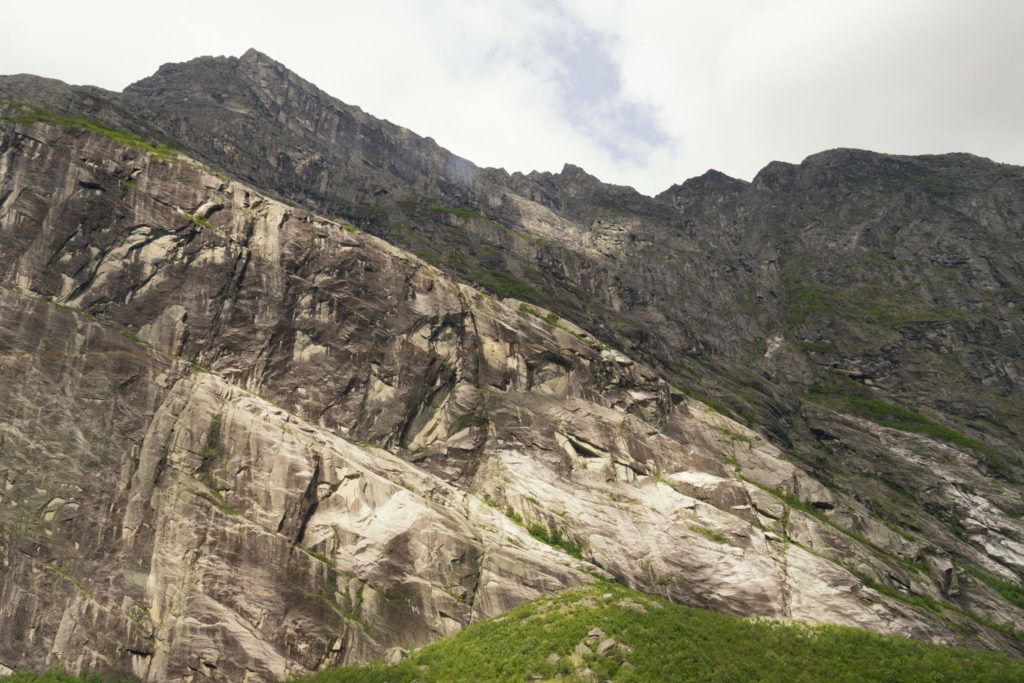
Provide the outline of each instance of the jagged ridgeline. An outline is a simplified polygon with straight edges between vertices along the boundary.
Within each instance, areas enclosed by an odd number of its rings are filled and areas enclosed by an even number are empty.
[[[851,150],[824,152],[796,165],[772,163],[749,184],[712,171],[652,198],[601,182],[577,168],[525,175],[475,167],[426,139],[342,103],[252,50],[239,58],[206,58],[169,66],[118,94],[29,76],[0,77],[0,671],[98,671],[150,680],[279,680],[386,657],[450,638],[394,667],[338,671],[335,676],[401,677],[587,675],[645,680],[689,664],[694,678],[717,660],[687,660],[698,625],[715,629],[708,653],[748,638],[790,654],[762,664],[780,678],[845,652],[851,679],[881,677],[879,661],[955,679],[968,665],[1004,681],[1019,676],[1024,608],[1022,268],[1024,170],[965,155],[898,157]],[[837,625],[974,649],[969,653],[842,629],[813,630],[741,620],[679,607]],[[516,628],[538,646],[501,670],[508,625],[537,614]],[[676,641],[641,638],[653,624],[680,631]],[[448,663],[479,647],[478,674]],[[747,665],[734,662],[721,675],[740,681]],[[649,658],[652,643],[675,654]]]

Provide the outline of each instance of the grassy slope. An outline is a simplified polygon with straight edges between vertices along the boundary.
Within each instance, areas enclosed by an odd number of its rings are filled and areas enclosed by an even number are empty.
[[[357,681],[479,681],[524,680],[534,676],[575,678],[582,667],[589,667],[600,680],[633,681],[671,680],[680,681],[1024,681],[1024,661],[1012,660],[1001,654],[950,648],[843,627],[814,627],[763,620],[755,621],[677,605],[612,584],[600,583],[530,602],[503,616],[473,625],[455,636],[423,648],[394,668],[379,663],[325,671],[305,680],[318,683]],[[617,648],[608,656],[570,657],[574,648],[594,626],[633,649],[627,654]],[[617,605],[624,599],[647,605],[645,614]],[[552,652],[561,656],[557,663],[546,662]]]

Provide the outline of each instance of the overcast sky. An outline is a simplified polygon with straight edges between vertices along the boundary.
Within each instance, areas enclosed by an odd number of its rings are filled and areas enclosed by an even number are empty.
[[[559,170],[565,161],[580,165],[606,181],[632,185],[651,195],[711,167],[747,180],[771,160],[797,161],[819,150],[843,146],[899,153],[971,152],[1006,162],[1024,164],[1024,2],[1017,0],[730,0],[683,1],[555,0],[307,1],[58,2],[35,0],[5,6],[0,41],[0,73],[32,73],[117,90],[155,71],[160,64],[207,54],[237,55],[254,46],[342,100],[422,134],[478,164],[514,170]]]

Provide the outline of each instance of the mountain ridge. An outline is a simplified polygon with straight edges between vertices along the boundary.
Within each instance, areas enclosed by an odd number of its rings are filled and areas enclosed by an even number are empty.
[[[521,207],[509,207],[506,200],[493,196],[493,191],[473,189],[466,195],[466,188],[479,181],[488,182],[487,174],[497,173],[492,169],[478,169],[466,161],[468,172],[448,175],[433,173],[436,169],[447,165],[446,159],[456,158],[437,146],[425,153],[399,154],[403,161],[398,168],[393,161],[381,172],[359,170],[359,188],[343,189],[334,194],[324,188],[332,174],[349,177],[333,168],[329,172],[324,165],[335,163],[309,151],[298,156],[306,157],[286,160],[278,151],[278,163],[284,163],[285,167],[276,171],[267,171],[265,162],[245,163],[250,169],[236,168],[243,178],[283,193],[282,198],[306,205],[328,215],[340,214],[370,230],[400,241],[405,247],[416,251],[420,241],[413,236],[405,240],[395,235],[395,222],[401,229],[403,219],[408,221],[409,215],[402,216],[402,207],[394,207],[394,200],[383,206],[380,199],[392,196],[400,203],[406,201],[403,197],[437,196],[444,203],[451,203],[458,207],[468,206],[473,210],[482,210],[500,222],[522,222]],[[652,216],[669,227],[679,222],[678,216],[669,215],[656,208],[659,204],[652,202],[635,191],[602,184],[592,186],[602,203],[627,203],[631,208]],[[773,184],[793,175],[792,169],[810,168],[816,165],[807,161],[824,160],[837,155],[849,158],[852,153],[835,150],[810,157],[798,166],[773,161],[755,177],[752,187],[760,185],[770,189]],[[560,200],[553,196],[566,190],[561,181],[566,179],[560,174],[546,176],[542,174],[533,178],[551,178],[556,186],[538,187],[532,182],[524,186],[514,185],[513,190],[518,194],[540,199],[542,204],[560,210],[564,208],[571,210],[572,196]],[[314,86],[290,73],[280,64],[255,51],[247,53],[254,64],[265,62],[271,65],[276,72],[287,74],[284,80],[297,82],[314,93],[321,93]],[[872,153],[856,153],[859,159],[874,159],[873,165],[877,166],[885,159],[899,163],[899,159],[908,160],[915,157],[897,157]],[[461,276],[473,281],[472,273],[475,264],[449,264]],[[431,158],[431,152],[440,152],[443,158],[432,162],[409,162],[410,158]],[[171,69],[186,73],[203,59],[184,64],[181,69]],[[421,180],[428,176],[436,176],[442,180],[441,185]],[[358,147],[354,159],[362,159],[361,166],[371,163],[359,155],[364,147]],[[382,218],[381,209],[382,205],[387,213],[397,214],[397,219]],[[209,126],[196,126],[195,116],[190,113],[190,126],[202,129]],[[520,269],[506,264],[517,277],[521,276]],[[219,58],[225,63],[234,61],[241,63],[237,58]],[[663,351],[653,350],[653,359],[664,355]],[[180,122],[165,125],[171,132]],[[594,320],[592,326],[600,329],[602,321]],[[922,163],[933,157],[920,157],[916,163]],[[551,288],[559,288],[558,283],[545,283]],[[571,291],[566,299],[579,299]],[[367,184],[365,174],[370,174],[373,179]],[[949,180],[939,178],[937,182],[949,184]],[[394,152],[386,152],[386,158],[393,158]],[[552,235],[548,233],[536,236],[542,239]],[[298,185],[294,179],[300,176],[304,178]],[[498,192],[507,178],[502,177]],[[428,241],[440,236],[435,234],[428,237]],[[425,139],[408,133],[421,142]],[[528,263],[523,263],[522,268],[533,267]],[[396,179],[405,189],[395,186]],[[673,357],[672,362],[686,359]],[[214,163],[225,160],[213,158]],[[499,201],[505,206],[494,206]],[[417,183],[417,173],[422,182]],[[553,236],[562,237],[557,231]],[[761,339],[769,336],[761,333]],[[925,169],[924,174],[932,173]]]
[[[1021,317],[1014,304],[1024,266],[1019,219],[1024,213],[1024,170],[960,154],[915,158],[835,149],[795,164],[771,163],[749,183],[709,171],[653,198],[599,181],[577,167],[527,175],[449,164],[436,143],[317,98],[289,98],[295,75],[253,53],[246,64],[272,70],[262,93],[174,68],[122,98],[48,82],[0,77],[0,96],[41,108],[0,111],[0,277],[6,287],[4,347],[7,373],[32,375],[59,395],[60,370],[29,350],[96,334],[88,315],[122,333],[99,335],[143,370],[135,380],[108,371],[76,375],[83,386],[138,387],[159,410],[124,419],[149,455],[122,459],[129,446],[105,446],[91,456],[119,484],[116,494],[85,488],[64,459],[79,439],[69,417],[42,423],[26,390],[0,397],[17,460],[4,471],[18,507],[0,508],[6,561],[15,567],[0,608],[14,628],[36,619],[59,652],[33,664],[117,662],[145,678],[196,675],[222,680],[242,671],[204,654],[218,638],[232,640],[227,652],[267,679],[380,655],[387,646],[420,643],[584,577],[583,566],[672,599],[739,613],[790,616],[1021,652],[1012,630],[1022,613],[1011,597],[1024,572],[1021,490]],[[313,649],[298,653],[253,613],[281,609],[259,590],[247,605],[225,577],[234,572],[267,588],[288,580],[330,597],[327,612],[302,601]],[[414,535],[388,531],[405,495],[434,511],[433,492],[446,492],[444,531],[467,574],[433,564],[431,586],[413,580],[408,563],[429,561],[434,512],[416,518]],[[211,548],[183,539],[210,591],[179,575],[193,597],[181,602],[165,584],[179,547],[145,533],[135,545],[118,514],[142,530],[196,524],[219,541]],[[131,137],[46,110],[48,106],[202,152],[199,162],[138,146]],[[73,551],[56,531],[80,528],[82,507],[102,512],[105,541]],[[333,448],[329,468],[311,446],[271,447],[273,437],[306,431]],[[104,558],[150,579],[102,587],[94,564]],[[268,548],[290,568],[286,574],[258,574],[248,561]],[[147,348],[185,363],[166,379],[137,353]],[[114,606],[127,595],[147,608],[130,627]],[[395,601],[416,604],[422,619],[405,631]],[[3,666],[33,648],[12,631]],[[353,523],[360,509],[376,509],[384,527]],[[88,394],[70,391],[71,408],[92,416]],[[106,615],[114,631],[85,626],[90,609]],[[257,464],[279,473],[267,500]],[[45,454],[56,480],[32,471],[32,458]],[[132,629],[131,655],[110,633]],[[113,650],[105,654],[79,639],[91,633]],[[373,480],[369,493],[358,494],[345,482]],[[61,358],[90,358],[72,343]],[[523,580],[523,563],[543,575]],[[189,619],[168,619],[171,603]],[[348,639],[335,649],[330,628]],[[356,560],[366,546],[378,560]],[[40,523],[19,510],[41,509]]]
[[[561,176],[571,169],[574,174],[579,171],[606,186],[627,189],[649,199],[654,199],[676,187],[709,175],[720,176],[745,183],[754,181],[735,178],[712,168],[699,175],[684,179],[653,195],[647,195],[628,185],[615,184],[602,181],[571,161],[564,162],[562,171],[508,171],[501,167],[480,167],[465,157],[459,156],[438,143],[431,136],[421,136],[409,128],[380,117],[373,116],[357,105],[348,103],[321,89],[311,82],[299,77],[284,64],[255,48],[249,48],[241,56],[219,55],[208,55],[193,58],[185,62],[168,62],[160,65],[155,73],[133,82],[120,91],[108,91],[94,86],[70,84],[55,78],[50,78],[29,74],[0,75],[2,79],[42,81],[72,89],[82,89],[109,94],[128,94],[135,93],[151,95],[150,84],[158,84],[167,76],[193,73],[198,65],[207,64],[228,65],[234,67],[244,65],[250,67],[245,73],[252,83],[252,68],[262,64],[297,80],[303,87],[342,105],[344,109],[356,112],[403,133],[412,135],[437,146],[439,150],[463,162],[469,163],[478,170],[499,172],[507,176]],[[816,157],[838,153],[856,152],[885,157],[913,159],[919,158],[964,156],[1006,166],[1014,165],[993,161],[989,158],[965,152],[938,153],[932,154],[899,155],[851,147],[837,147],[813,153],[798,162],[768,161],[754,177],[770,165],[776,163],[799,166]]]

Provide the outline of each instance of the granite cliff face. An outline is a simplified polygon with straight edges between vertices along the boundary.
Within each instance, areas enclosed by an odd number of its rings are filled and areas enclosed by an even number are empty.
[[[812,157],[799,166],[772,163],[749,184],[711,172],[651,199],[567,167],[559,174],[513,174],[475,167],[426,140],[330,98],[264,55],[254,53],[167,66],[121,95],[26,77],[0,78],[0,97],[8,101],[0,127],[0,506],[0,667],[120,668],[148,680],[271,680],[429,642],[537,595],[603,575],[679,601],[742,614],[790,617],[1024,653],[1014,632],[1024,615],[1005,595],[1024,575],[1021,468],[1021,253],[1024,171],[964,155],[911,158],[839,150]],[[76,119],[85,117],[187,150],[192,159]]]

